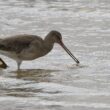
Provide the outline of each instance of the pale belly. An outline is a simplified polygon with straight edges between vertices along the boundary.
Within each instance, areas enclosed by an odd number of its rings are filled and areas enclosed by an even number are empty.
[[[11,52],[0,50],[0,54],[11,58],[13,59],[17,59],[17,55],[13,52]]]
[[[30,52],[31,53],[27,52],[18,53],[18,54],[14,52],[12,52],[4,51],[0,50],[0,54],[6,56],[15,60],[23,60],[21,61],[26,60],[33,60],[41,56],[36,55],[36,53],[32,53]]]

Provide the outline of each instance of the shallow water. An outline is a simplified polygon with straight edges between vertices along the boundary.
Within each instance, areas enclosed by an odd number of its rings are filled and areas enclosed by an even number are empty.
[[[17,34],[33,34],[42,36],[43,39],[47,33],[51,30],[58,30],[62,33],[64,42],[67,46],[75,55],[79,59],[81,63],[79,66],[76,66],[74,61],[68,56],[60,46],[56,44],[53,49],[51,53],[44,57],[31,61],[27,62],[23,62],[21,71],[16,71],[16,64],[13,60],[3,56],[1,56],[6,62],[9,66],[6,70],[0,69],[0,109],[3,110],[68,110],[66,109],[73,110],[110,110],[110,35],[110,0],[47,0],[0,0],[0,33],[2,38]]]

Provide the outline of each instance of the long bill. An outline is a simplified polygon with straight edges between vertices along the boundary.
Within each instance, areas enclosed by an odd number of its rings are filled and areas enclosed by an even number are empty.
[[[80,62],[78,60],[70,51],[64,44],[61,40],[60,44],[65,51],[73,58],[71,59],[75,59],[74,60],[78,65]]]

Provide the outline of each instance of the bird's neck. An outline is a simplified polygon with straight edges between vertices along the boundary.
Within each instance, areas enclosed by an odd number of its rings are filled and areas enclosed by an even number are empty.
[[[50,38],[52,37],[46,36],[44,40],[44,44],[46,53],[50,52],[53,48],[54,44],[53,40]]]

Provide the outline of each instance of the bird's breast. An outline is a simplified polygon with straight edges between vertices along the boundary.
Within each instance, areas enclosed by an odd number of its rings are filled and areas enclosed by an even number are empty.
[[[33,60],[40,57],[44,56],[50,52],[52,50],[53,46],[52,44],[51,46],[39,45],[39,46],[35,44],[33,46],[32,44],[29,48],[22,50],[22,51],[19,55],[19,57],[23,60]]]

